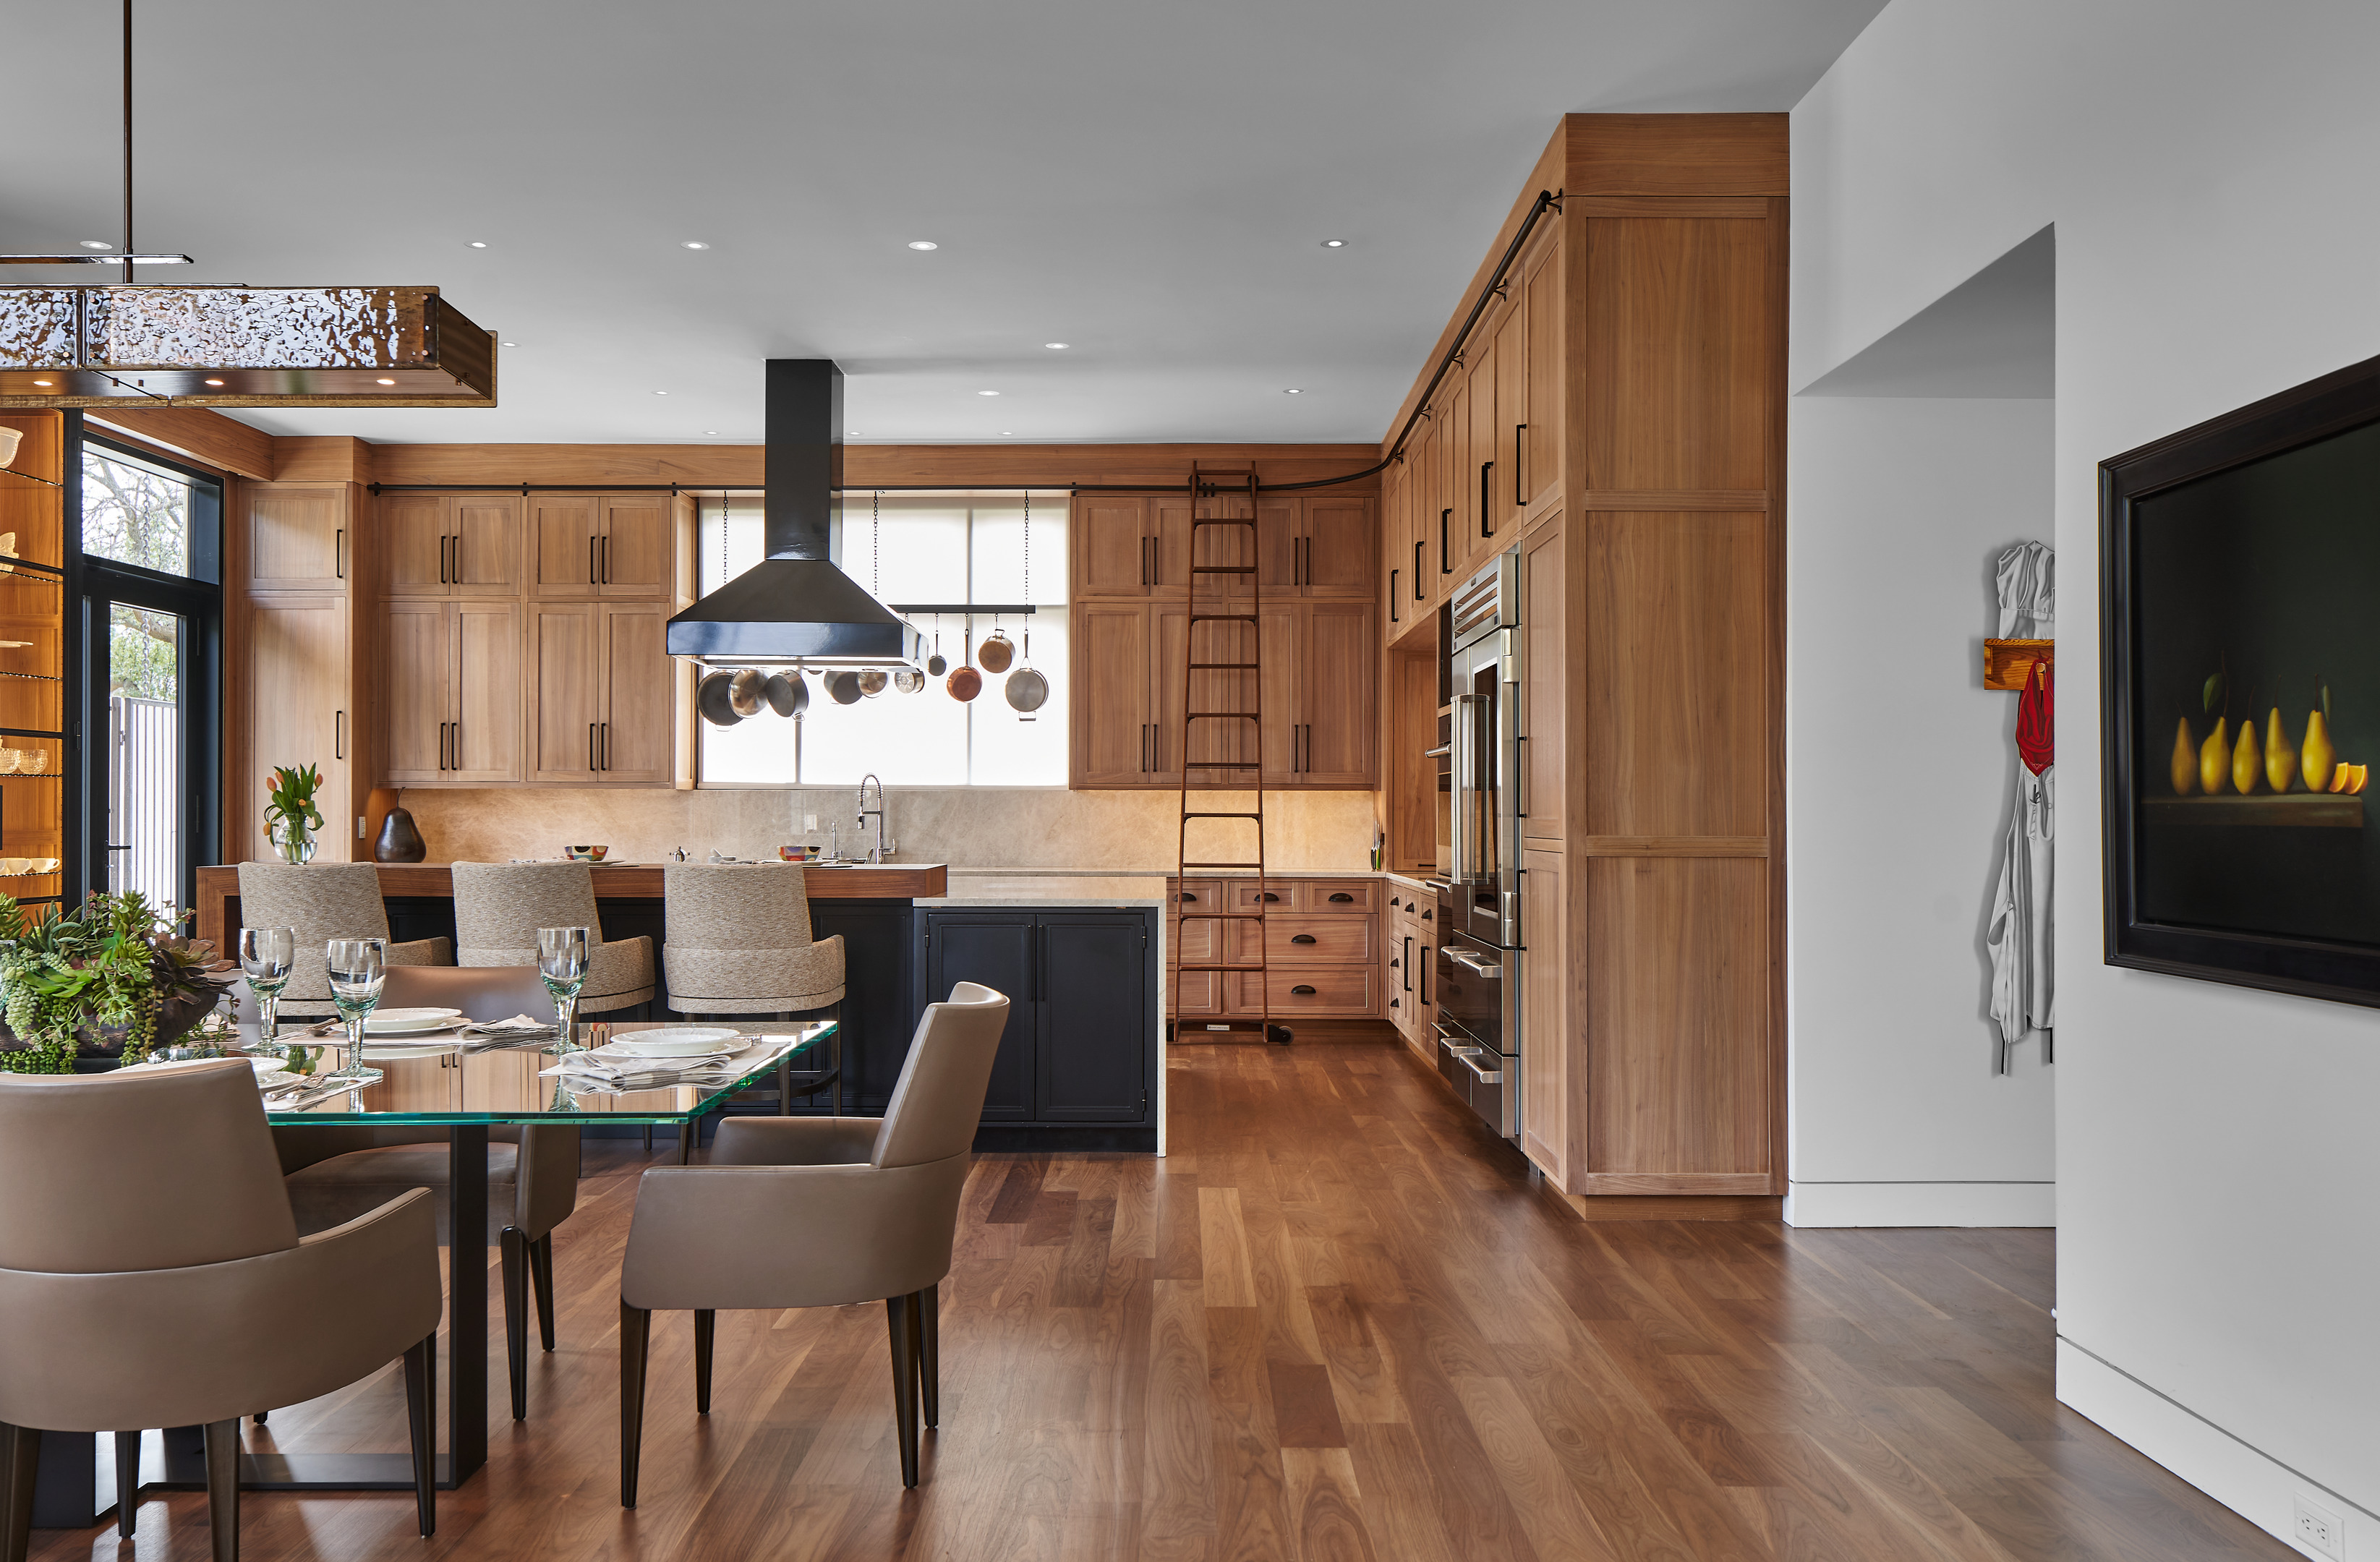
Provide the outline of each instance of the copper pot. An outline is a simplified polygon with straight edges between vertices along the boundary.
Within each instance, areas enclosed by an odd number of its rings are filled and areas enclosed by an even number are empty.
[[[982,675],[971,666],[962,666],[951,673],[946,681],[946,688],[952,696],[963,702],[972,701],[980,694],[983,684]]]

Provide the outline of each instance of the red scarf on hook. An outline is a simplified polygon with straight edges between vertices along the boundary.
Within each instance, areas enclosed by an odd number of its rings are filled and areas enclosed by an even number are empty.
[[[2054,696],[2051,666],[2046,660],[2033,661],[2019,702],[2015,738],[2022,760],[2033,773],[2039,775],[2053,764],[2054,720]]]

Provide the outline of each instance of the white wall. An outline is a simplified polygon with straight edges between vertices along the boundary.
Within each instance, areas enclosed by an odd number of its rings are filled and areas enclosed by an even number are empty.
[[[2101,963],[2095,602],[2095,462],[2380,350],[2380,203],[2370,197],[2380,157],[2380,105],[2370,81],[2380,50],[2380,6],[2351,0],[2246,6],[2213,0],[1895,0],[1794,112],[1794,385],[1805,383],[2047,222],[2058,225],[2058,318],[2055,496],[2066,664],[2059,689],[2058,1155],[2059,1391],[2068,1401],[2276,1533],[2289,1528],[2289,1493],[2325,1487],[2349,1520],[2349,1556],[2380,1554],[2380,1226],[2373,1208],[2380,1179],[2380,1024],[2370,1011],[2107,968]],[[1824,525],[1823,496],[1798,490],[1795,527]]]
[[[1980,641],[1994,631],[1993,561],[2007,546],[2051,532],[2052,406],[2047,401],[1803,397],[1791,404],[1788,560],[1791,999],[1790,1220],[1796,1225],[2053,1225],[2056,1190],[2051,1080],[2037,1036],[2014,1049],[2012,1074],[1998,1076],[1984,934],[2013,789],[2013,696],[1980,686]]]

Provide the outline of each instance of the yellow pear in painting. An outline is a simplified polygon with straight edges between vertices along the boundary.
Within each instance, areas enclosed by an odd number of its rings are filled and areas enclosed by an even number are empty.
[[[2189,796],[2195,783],[2198,763],[2188,719],[2180,720],[2170,763],[2171,781],[2176,795]]]
[[[2309,712],[2301,766],[2308,791],[2320,792],[2328,790],[2337,756],[2327,730],[2327,723],[2323,712],[2318,708]]]
[[[2227,719],[2220,718],[2202,745],[2200,752],[2200,778],[2202,788],[2209,796],[2219,795],[2226,788],[2231,757],[2227,738]]]
[[[2256,789],[2262,767],[2262,758],[2259,749],[2254,724],[2252,718],[2243,720],[2232,757],[2232,779],[2234,786],[2242,795],[2252,793]]]
[[[2289,741],[2280,712],[2277,707],[2270,709],[2265,745],[2265,769],[2267,781],[2276,793],[2287,793],[2296,779],[2300,761],[2297,747]]]

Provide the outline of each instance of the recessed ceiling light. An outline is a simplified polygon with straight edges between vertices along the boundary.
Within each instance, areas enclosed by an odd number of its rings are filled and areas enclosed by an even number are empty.
[[[938,244],[932,241],[917,240],[909,242],[907,246],[911,249],[920,251],[930,251],[939,248]]]
[[[470,241],[469,247],[483,249],[489,247],[487,243],[483,241]]]
[[[1070,344],[1062,342],[1045,343],[1045,348],[1052,350],[1064,350],[1069,347]]]
[[[720,431],[716,430],[704,430],[705,437],[718,437]]]
[[[511,348],[516,346],[516,343],[509,341],[503,341],[500,345],[507,348]]]
[[[47,388],[53,386],[54,381],[38,379],[31,382],[38,387]]]
[[[1321,241],[1322,247],[1334,248],[1346,247],[1346,242],[1342,239],[1334,238]]]
[[[1014,437],[1013,431],[1002,430],[1002,437]]]
[[[705,250],[711,247],[706,241],[684,241],[681,247],[692,250]]]
[[[665,390],[655,390],[652,394],[659,395],[666,395],[671,393]]]
[[[205,385],[219,387],[225,386],[225,381],[220,379],[208,378],[204,381]]]
[[[80,247],[90,250],[102,251],[113,248],[111,242],[100,240],[79,240]]]
[[[856,437],[860,435],[861,431],[857,430],[855,429],[846,430],[847,437]]]
[[[982,390],[976,393],[981,396],[998,396],[1001,393],[995,390]]]
[[[1294,395],[1304,394],[1303,388],[1285,388],[1282,394]]]
[[[376,382],[382,385],[394,386],[397,381],[392,378],[382,377],[377,379]]]

